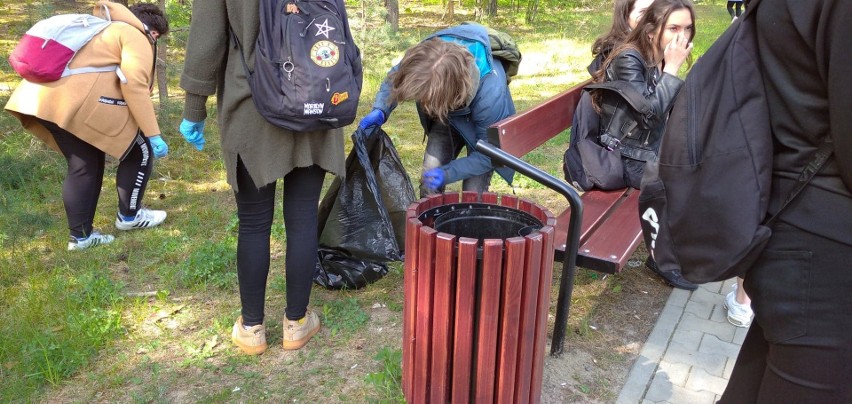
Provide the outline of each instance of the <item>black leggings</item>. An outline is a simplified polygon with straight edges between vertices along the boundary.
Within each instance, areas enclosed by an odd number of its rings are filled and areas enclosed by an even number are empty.
[[[67,173],[63,183],[62,195],[70,233],[73,237],[82,238],[92,234],[95,213],[103,181],[105,161],[105,153],[71,133],[48,121],[39,120],[51,133],[67,163]],[[119,164],[116,175],[116,186],[119,204],[119,212],[126,216],[134,216],[141,206],[141,202],[153,167],[153,151],[146,137],[139,131],[131,147]]]
[[[297,320],[304,317],[308,306],[317,257],[318,241],[318,222],[317,218],[318,204],[325,172],[322,168],[315,166],[304,168],[296,168],[285,176],[283,182],[283,214],[286,236],[286,317],[291,320]],[[263,322],[266,285],[270,262],[270,236],[273,223],[276,183],[272,182],[258,189],[254,184],[242,161],[238,158],[237,171],[237,181],[240,192],[235,192],[238,211],[239,225],[237,252],[238,277],[243,320],[244,325],[255,325]]]
[[[729,13],[731,18],[738,17],[742,14],[742,6],[743,2],[741,1],[728,1],[727,4],[727,9]],[[734,11],[734,6],[736,6],[736,11]]]

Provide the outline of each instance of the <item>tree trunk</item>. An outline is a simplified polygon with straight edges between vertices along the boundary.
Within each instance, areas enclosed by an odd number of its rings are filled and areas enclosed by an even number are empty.
[[[497,0],[489,0],[485,11],[486,15],[490,17],[494,17],[496,16],[498,7],[497,6]],[[529,0],[532,1],[534,0]]]
[[[529,0],[527,9],[526,18],[525,17],[526,23],[531,24],[534,22],[537,15],[538,7],[538,0]]]
[[[444,14],[441,19],[447,21],[452,21],[454,18],[454,5],[456,0],[446,0],[446,6]]]
[[[385,6],[387,10],[386,22],[390,24],[391,28],[394,33],[398,32],[399,24],[399,0],[385,0]]]
[[[158,87],[160,104],[161,107],[165,105],[168,101],[168,89],[167,66],[167,61],[168,41],[158,41],[158,45],[156,59],[157,61],[156,66]],[[159,0],[159,8],[165,12],[166,6],[166,0]]]

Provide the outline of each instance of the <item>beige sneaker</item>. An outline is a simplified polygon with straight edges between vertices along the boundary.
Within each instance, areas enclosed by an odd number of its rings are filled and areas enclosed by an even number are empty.
[[[265,326],[263,324],[252,326],[247,329],[243,328],[243,320],[241,315],[235,323],[232,329],[232,342],[239,347],[242,352],[249,355],[258,355],[262,353],[267,349],[266,334]]]
[[[296,321],[290,320],[285,318],[282,325],[283,327],[283,348],[286,350],[296,350],[301,348],[321,329],[320,321],[316,313],[308,309],[304,318]]]

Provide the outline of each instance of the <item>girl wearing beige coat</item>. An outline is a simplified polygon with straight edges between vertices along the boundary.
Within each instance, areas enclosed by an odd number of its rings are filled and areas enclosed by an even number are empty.
[[[161,138],[151,98],[156,38],[168,32],[168,24],[162,12],[151,4],[139,4],[130,9],[116,3],[101,1],[95,6],[94,15],[104,18],[106,8],[113,22],[81,49],[72,60],[70,68],[117,65],[125,80],[116,72],[87,73],[68,76],[54,82],[34,83],[24,80],[19,84],[4,109],[19,119],[25,128],[64,156],[69,164],[63,187],[63,200],[71,237],[67,249],[76,250],[111,242],[115,237],[93,231],[93,221],[103,179],[106,153],[120,160],[116,180],[119,202],[116,226],[120,231],[156,226],[164,221],[167,213],[142,208],[142,199],[153,165],[153,156],[167,153],[167,146]]]

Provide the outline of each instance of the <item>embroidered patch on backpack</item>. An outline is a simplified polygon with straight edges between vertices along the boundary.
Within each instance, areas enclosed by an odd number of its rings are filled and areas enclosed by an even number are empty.
[[[339,48],[333,42],[322,40],[313,45],[310,51],[312,59],[318,66],[325,67],[331,67],[338,63],[339,59]]]

